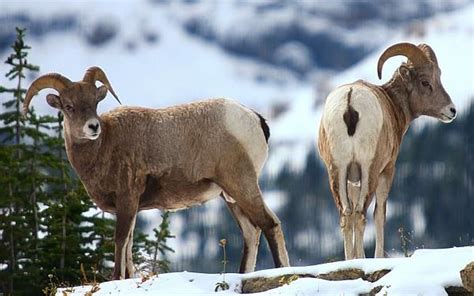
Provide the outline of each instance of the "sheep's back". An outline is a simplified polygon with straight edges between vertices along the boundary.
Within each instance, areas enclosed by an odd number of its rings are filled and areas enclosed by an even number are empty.
[[[190,171],[195,171],[198,166],[200,171],[212,171],[216,162],[226,153],[231,153],[240,149],[232,149],[231,145],[241,145],[256,164],[258,171],[262,167],[267,155],[267,147],[258,116],[251,110],[233,101],[225,99],[217,99],[186,104],[160,109],[155,109],[139,107],[120,107],[100,116],[104,122],[108,140],[112,141],[115,149],[125,150],[119,155],[127,155],[146,167],[156,166],[152,169],[163,170],[163,166],[177,166]]]

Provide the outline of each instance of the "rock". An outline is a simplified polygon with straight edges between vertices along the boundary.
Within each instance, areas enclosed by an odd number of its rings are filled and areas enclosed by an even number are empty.
[[[316,278],[333,281],[346,280],[352,280],[360,278],[363,278],[365,275],[364,271],[354,268],[349,269],[338,270],[324,274],[320,274],[316,276]]]
[[[464,269],[460,271],[460,274],[463,286],[466,290],[472,293],[474,293],[474,261],[470,263],[469,263]]]
[[[245,280],[242,281],[242,293],[255,293],[262,292],[282,286],[286,284],[289,284],[299,278],[304,277],[314,277],[313,275],[303,274],[299,275],[295,274],[287,274],[280,276],[267,278],[265,277],[258,277]]]
[[[462,287],[451,286],[446,288],[445,289],[445,290],[448,295],[449,296],[471,296],[474,294]]]
[[[363,279],[372,283],[377,281],[381,278],[390,272],[392,270],[387,269],[383,269],[370,273],[364,275]]]
[[[384,286],[377,286],[373,288],[370,292],[366,293],[359,294],[358,296],[374,296],[378,293],[380,292],[383,287]]]

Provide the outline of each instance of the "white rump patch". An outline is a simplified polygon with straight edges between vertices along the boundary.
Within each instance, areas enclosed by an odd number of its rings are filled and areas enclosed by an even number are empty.
[[[257,174],[260,173],[266,159],[267,158],[268,148],[267,144],[265,140],[258,116],[252,111],[242,106],[235,102],[228,100],[225,106],[225,124],[228,131],[230,133],[240,142],[250,157],[255,167]]]

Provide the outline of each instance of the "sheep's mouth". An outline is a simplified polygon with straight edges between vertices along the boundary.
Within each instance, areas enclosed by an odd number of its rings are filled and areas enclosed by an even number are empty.
[[[445,114],[440,114],[439,120],[443,122],[444,123],[448,123],[452,122],[455,118],[457,116],[449,116]]]
[[[99,137],[100,133],[92,133],[94,134],[87,135],[86,138],[90,140],[95,140]]]

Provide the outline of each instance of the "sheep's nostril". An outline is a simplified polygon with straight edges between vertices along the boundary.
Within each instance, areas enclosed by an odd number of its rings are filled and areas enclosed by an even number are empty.
[[[453,116],[456,115],[456,109],[451,107],[450,110],[453,114]]]
[[[98,123],[96,124],[89,124],[88,127],[95,132],[97,132],[98,128],[99,128],[99,124]]]

